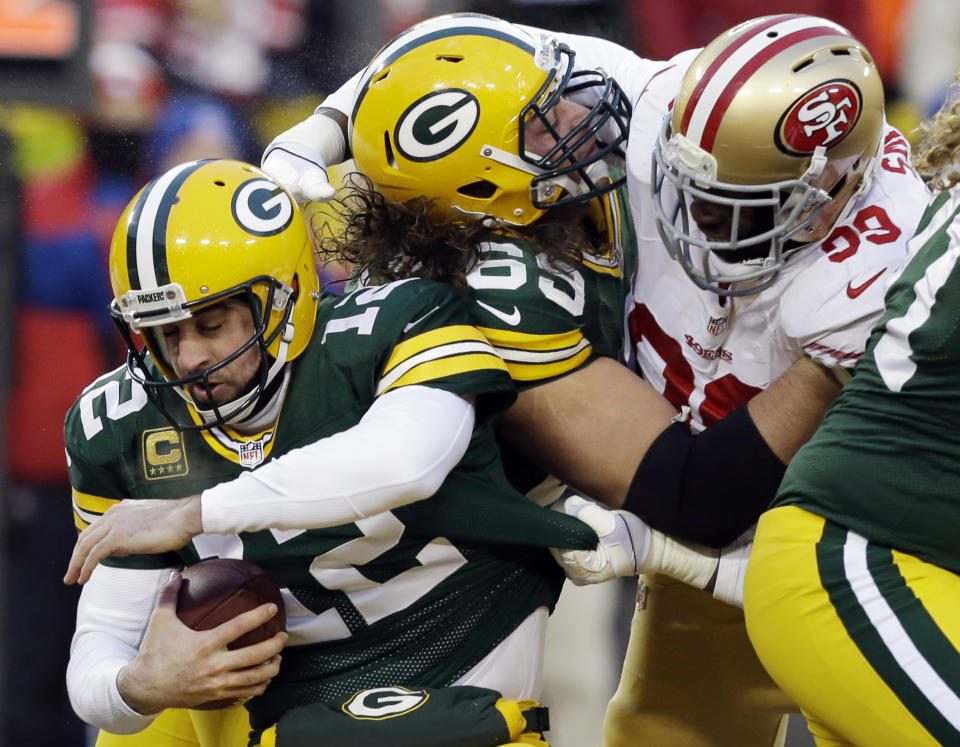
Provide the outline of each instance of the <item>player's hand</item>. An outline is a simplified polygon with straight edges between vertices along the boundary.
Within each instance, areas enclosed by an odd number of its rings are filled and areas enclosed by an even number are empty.
[[[310,201],[327,202],[334,196],[335,190],[329,181],[325,163],[321,155],[307,146],[297,143],[281,143],[273,143],[263,158],[261,166],[265,171],[286,187],[297,202],[301,203]]]
[[[600,583],[618,577],[635,575],[646,556],[649,545],[650,529],[641,519],[628,512],[609,509],[575,494],[569,494],[557,500],[551,507],[556,510],[579,519],[593,528],[599,537],[599,544],[592,550],[550,549],[555,559],[561,566],[570,580],[577,585]]]
[[[124,500],[112,506],[100,517],[81,532],[75,545],[64,579],[65,584],[86,583],[97,563],[112,555],[124,556],[133,554],[160,553],[178,549],[202,532],[200,497],[199,495],[177,500],[148,499]]]
[[[126,704],[141,714],[152,714],[169,707],[192,707],[214,700],[231,700],[239,703],[261,693],[279,670],[280,654],[288,636],[285,631],[257,644],[233,650],[226,648],[230,642],[261,625],[278,612],[275,604],[262,605],[209,630],[195,631],[185,625],[176,615],[177,596],[181,583],[180,574],[175,574],[170,582],[165,586],[151,615],[136,657],[120,671],[116,682]]]

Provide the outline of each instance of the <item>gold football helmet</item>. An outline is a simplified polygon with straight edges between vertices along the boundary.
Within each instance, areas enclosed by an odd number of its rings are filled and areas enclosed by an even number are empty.
[[[387,198],[399,202],[426,197],[446,217],[522,225],[535,221],[548,208],[588,199],[617,187],[623,180],[612,181],[604,159],[622,159],[632,107],[618,85],[600,71],[573,71],[574,52],[551,37],[538,37],[510,23],[481,14],[457,13],[430,19],[407,30],[385,46],[370,63],[358,87],[349,124],[349,137],[355,164]],[[561,137],[551,122],[550,110],[561,98],[582,93],[589,100],[588,113],[571,131]],[[524,125],[536,117],[557,142],[548,153],[539,156],[524,149]],[[577,158],[576,151],[591,153]]]
[[[144,187],[127,206],[115,230],[110,247],[109,266],[114,297],[109,310],[128,346],[128,370],[172,424],[181,429],[206,428],[241,419],[254,410],[261,395],[289,361],[301,354],[312,336],[319,294],[319,281],[305,222],[292,197],[276,182],[258,168],[233,160],[200,160],[177,165]],[[158,330],[160,326],[188,318],[196,311],[229,297],[240,297],[249,305],[255,331],[252,337],[228,358],[196,374],[177,379]],[[199,381],[209,391],[208,377],[255,345],[261,349],[260,371],[246,393],[236,400],[204,410],[197,407],[186,386]],[[170,387],[196,409],[202,423],[178,423],[163,403],[159,392]],[[138,345],[134,332],[142,336],[143,346]]]
[[[844,28],[826,19],[796,14],[759,17],[732,28],[712,41],[695,59],[683,79],[671,113],[664,119],[654,153],[653,186],[657,226],[668,250],[698,286],[727,296],[759,292],[774,283],[788,254],[801,245],[824,238],[868,186],[882,142],[884,97],[881,79],[869,51]],[[691,220],[698,207],[716,210],[719,205],[728,217],[717,232]],[[743,236],[744,221],[753,225]]]

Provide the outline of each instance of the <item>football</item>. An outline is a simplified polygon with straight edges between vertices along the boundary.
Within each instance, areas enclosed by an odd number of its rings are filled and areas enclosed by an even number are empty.
[[[182,572],[182,582],[177,599],[177,616],[189,627],[195,630],[208,630],[264,603],[273,602],[278,606],[278,613],[262,625],[236,639],[227,646],[231,649],[241,648],[267,639],[285,629],[285,615],[283,602],[279,587],[268,574],[255,564],[239,559],[213,558],[193,564]],[[205,710],[230,706],[232,701],[212,701],[194,707]]]

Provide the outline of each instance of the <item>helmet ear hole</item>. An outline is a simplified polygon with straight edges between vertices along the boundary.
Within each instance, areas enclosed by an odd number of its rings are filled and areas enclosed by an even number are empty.
[[[488,199],[493,197],[497,191],[497,186],[491,182],[484,180],[480,180],[458,187],[457,192],[465,196],[480,199]]]
[[[383,136],[384,138],[384,145],[385,161],[393,170],[399,170],[399,168],[392,145],[390,141],[389,133],[385,131]]]

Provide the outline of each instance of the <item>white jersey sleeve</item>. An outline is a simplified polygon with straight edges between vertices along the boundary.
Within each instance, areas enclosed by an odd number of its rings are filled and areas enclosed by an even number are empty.
[[[871,330],[883,311],[885,290],[907,258],[907,243],[930,199],[930,194],[910,164],[909,144],[897,130],[888,126],[885,131],[883,152],[868,190],[858,198],[849,214],[814,251],[816,258],[785,287],[779,309],[779,325],[789,344],[826,366],[851,368],[863,353]]]
[[[98,564],[84,587],[78,604],[76,630],[73,637],[66,675],[67,688],[72,707],[79,717],[87,723],[116,734],[132,734],[146,728],[157,714],[140,715],[124,702],[117,685],[118,672],[135,657],[158,594],[170,577],[171,569],[141,570],[118,568]]]
[[[203,529],[206,533],[231,534],[268,528],[285,529],[315,528],[346,524],[432,496],[467,451],[475,424],[474,404],[457,394],[437,388],[413,385],[394,389],[378,398],[357,425],[334,435],[290,451],[256,469],[202,491],[201,496]]]
[[[598,37],[550,31],[523,26],[530,33],[554,37],[571,48],[575,52],[574,63],[575,70],[589,70],[600,69],[615,80],[625,92],[632,105],[636,102],[651,77],[664,66],[664,62],[641,57],[632,51],[618,44]]]

